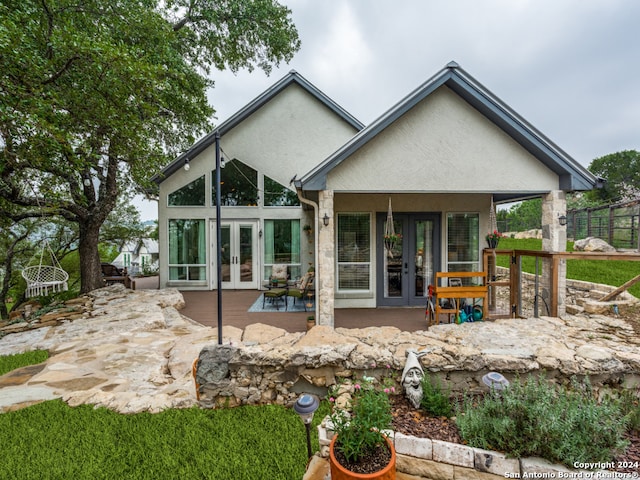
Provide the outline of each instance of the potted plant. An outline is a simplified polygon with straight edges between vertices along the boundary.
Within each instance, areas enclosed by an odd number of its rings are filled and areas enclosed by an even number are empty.
[[[402,239],[402,235],[393,233],[394,234],[385,234],[384,237],[384,244],[387,251],[391,251],[395,246],[397,242],[398,242]]]
[[[366,376],[363,381],[354,385],[350,413],[334,405],[333,411],[330,417],[335,435],[331,442],[329,452],[331,475],[332,480],[370,479],[392,480],[396,478],[396,456],[393,443],[382,433],[390,428],[392,420],[391,409],[388,394],[393,388],[378,389],[374,384],[375,380]]]
[[[306,326],[307,330],[308,331],[316,325],[315,319],[314,315],[309,315],[311,316],[307,316],[307,322]]]
[[[493,232],[486,235],[486,239],[488,243],[490,249],[494,249],[497,248],[500,238],[504,235],[496,230],[493,231]]]

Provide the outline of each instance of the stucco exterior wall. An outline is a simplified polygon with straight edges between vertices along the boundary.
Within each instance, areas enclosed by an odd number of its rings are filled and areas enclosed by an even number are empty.
[[[336,191],[366,192],[375,191],[488,192],[544,192],[558,189],[558,176],[525,150],[499,128],[444,85],[428,97],[330,172],[327,181],[327,188]]]
[[[226,134],[221,137],[220,142],[223,157],[227,160],[237,159],[293,190],[290,181],[293,176],[304,174],[355,134],[356,130],[339,117],[325,105],[297,84],[292,84]],[[212,172],[215,168],[215,145],[211,145],[198,156],[190,160],[190,171],[180,169],[159,185],[159,197],[160,287],[172,285],[187,289],[210,289],[215,257],[213,250],[214,244],[215,207],[211,202]],[[168,283],[168,219],[205,219],[207,226],[207,282],[183,283]],[[264,218],[300,219],[302,228],[305,224],[315,225],[310,213],[299,207],[222,207],[221,217],[228,220],[256,220],[262,229]],[[206,194],[206,206],[194,207],[167,207],[168,195],[203,175],[205,176]],[[313,255],[305,245],[301,250],[301,262],[303,267],[314,260]],[[262,272],[262,250],[259,244],[258,259],[258,272]],[[259,177],[259,189],[263,186]]]
[[[237,158],[287,186],[294,174],[299,178],[318,164],[355,134],[356,130],[297,84],[292,84],[272,100],[225,135],[221,141],[222,148],[230,158]]]

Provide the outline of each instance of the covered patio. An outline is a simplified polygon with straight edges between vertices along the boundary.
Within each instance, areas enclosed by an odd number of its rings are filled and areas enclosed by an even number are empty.
[[[232,326],[242,329],[246,328],[249,324],[261,323],[281,328],[289,332],[302,332],[306,330],[306,318],[314,312],[260,312],[252,313],[248,311],[251,306],[262,293],[254,290],[224,290],[222,296],[223,326]],[[404,331],[411,331],[427,330],[424,307],[389,308],[359,308],[335,309],[335,327],[354,328],[360,328],[386,326],[392,326]],[[181,291],[187,305],[181,310],[182,314],[206,326],[217,327],[217,302],[218,296],[216,291]]]

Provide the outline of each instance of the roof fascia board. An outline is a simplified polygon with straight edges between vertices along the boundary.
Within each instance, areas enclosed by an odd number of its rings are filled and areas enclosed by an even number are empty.
[[[163,169],[161,173],[151,179],[159,184],[182,167],[187,158],[193,159],[214,143],[216,131],[222,136],[237,126],[271,100],[291,84],[297,84],[318,100],[356,130],[360,131],[364,128],[363,124],[295,70],[291,70],[289,73],[222,123],[213,131],[200,139],[187,151],[183,153]]]

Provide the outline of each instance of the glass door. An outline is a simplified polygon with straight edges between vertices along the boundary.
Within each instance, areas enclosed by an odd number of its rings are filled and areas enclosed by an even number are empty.
[[[379,215],[377,225],[378,237],[377,302],[378,306],[407,306],[424,305],[425,298],[428,293],[428,285],[433,283],[434,273],[439,267],[440,250],[439,243],[439,233],[440,217],[436,214],[420,214],[394,213],[394,231],[401,236],[394,245],[385,244],[384,239],[386,216]]]
[[[256,249],[257,243],[257,221],[223,221],[221,226],[222,252],[222,289],[258,289],[258,274]],[[215,236],[214,232],[214,241],[212,255],[214,267],[217,258]]]

